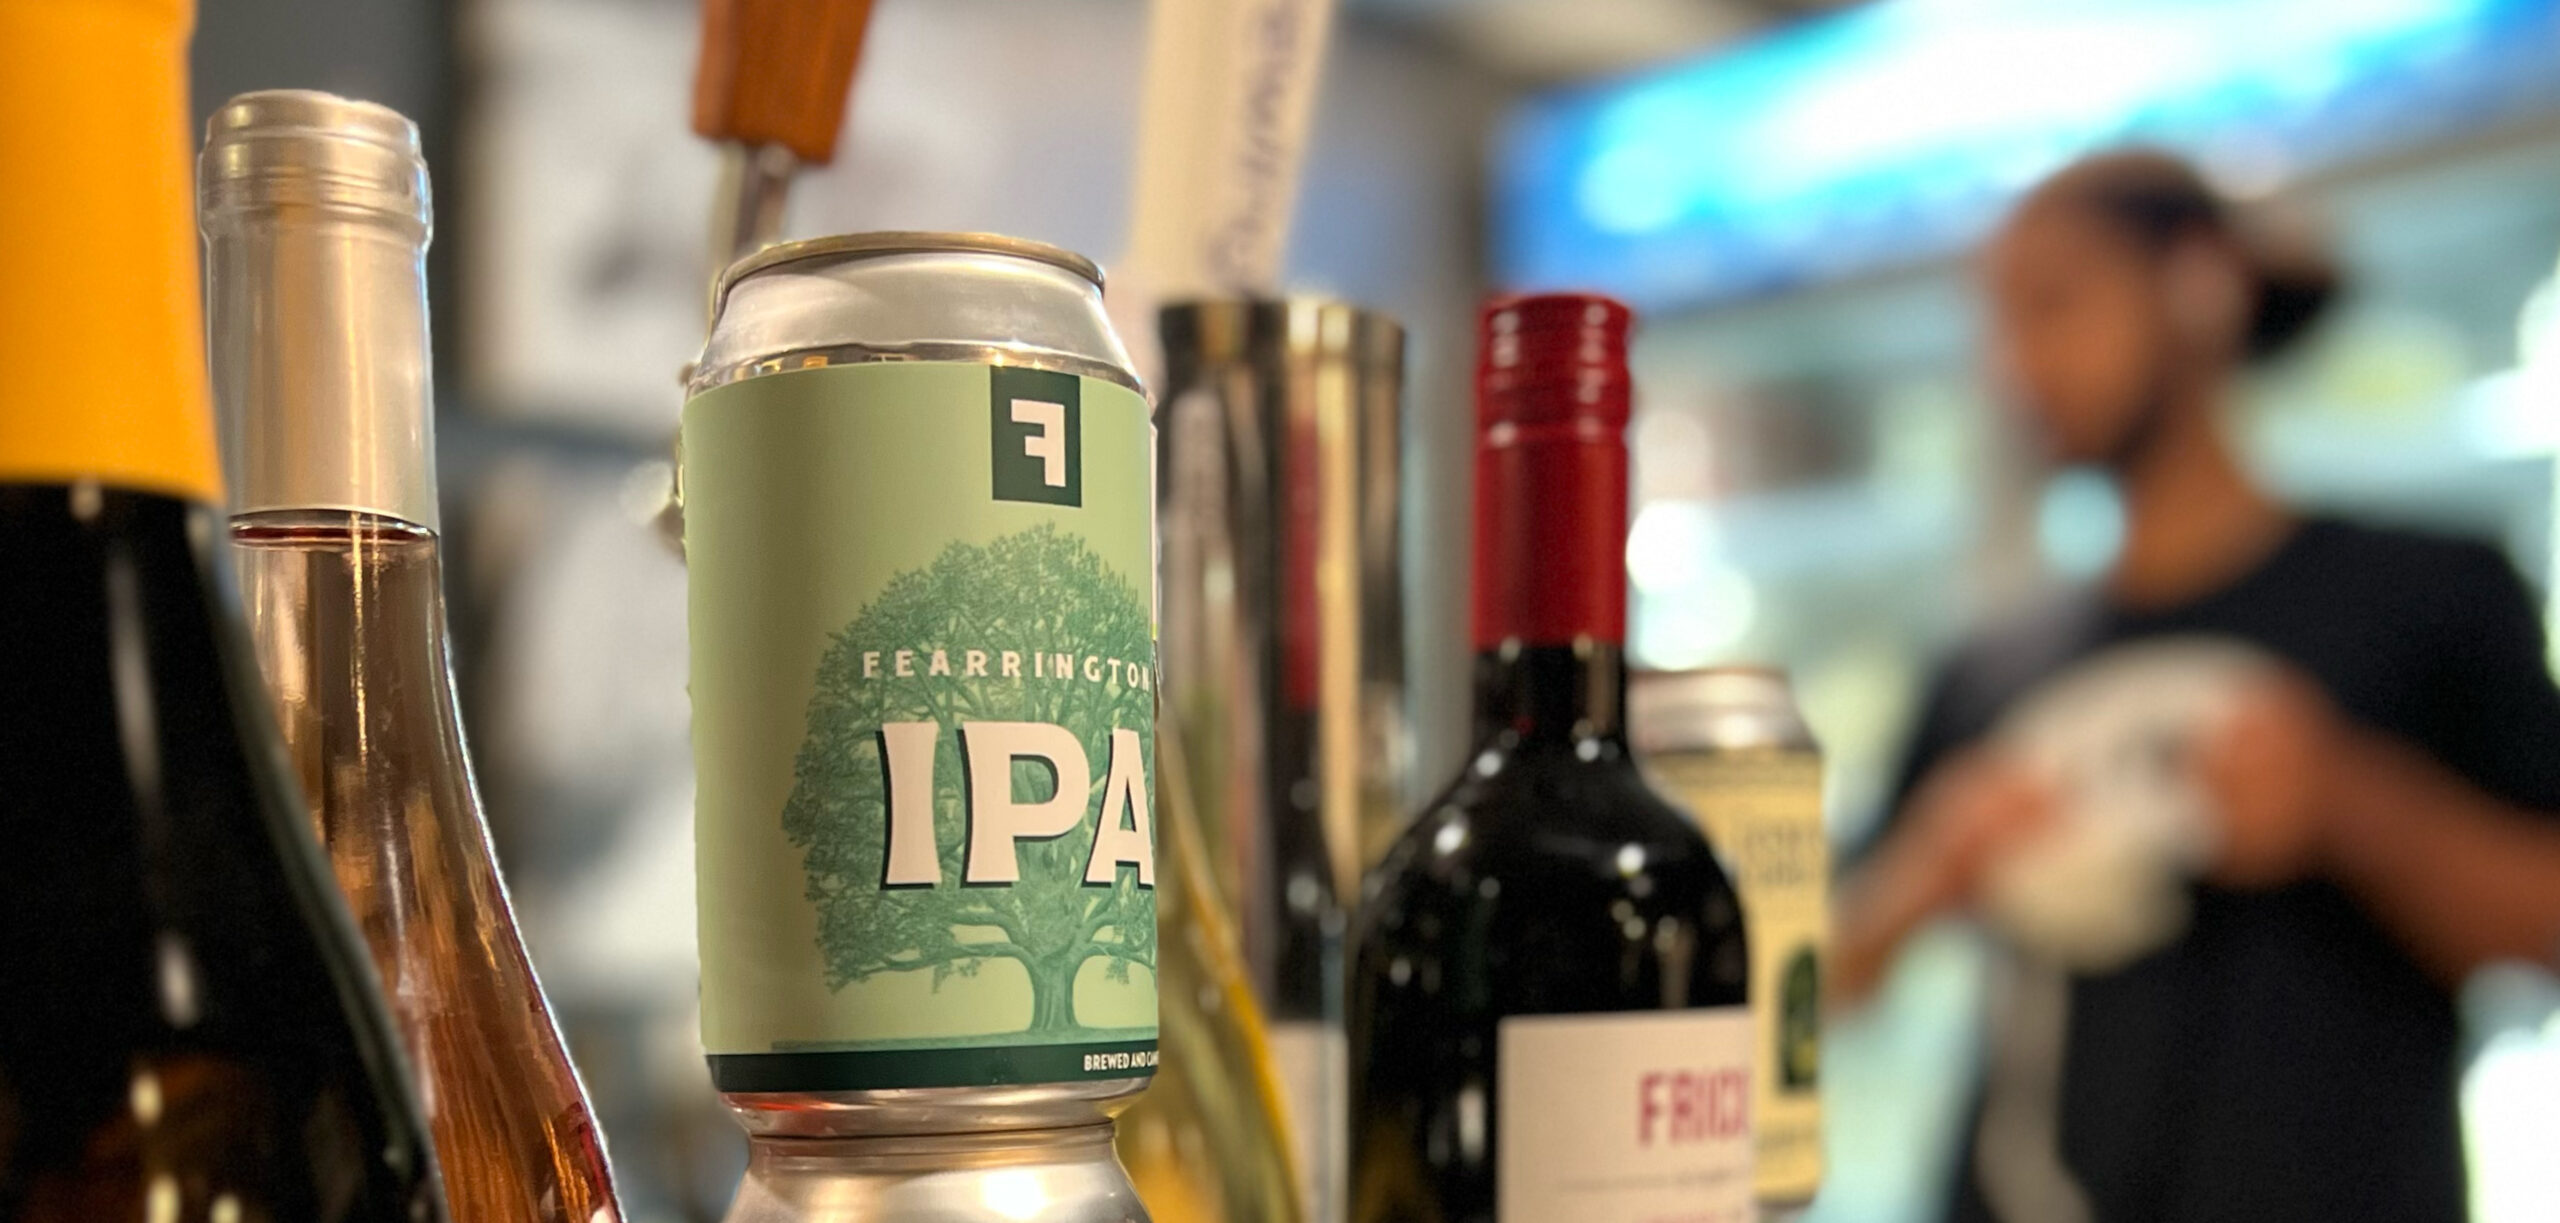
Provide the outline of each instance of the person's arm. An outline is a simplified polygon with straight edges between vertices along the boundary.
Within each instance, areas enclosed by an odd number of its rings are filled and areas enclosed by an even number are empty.
[[[1956,897],[1934,855],[1913,843],[1919,840],[1906,832],[1889,835],[1868,860],[1842,881],[1836,902],[1825,999],[1835,1006],[1856,1007],[1874,995],[1905,942],[1938,914],[1954,906]]]
[[[1842,884],[1835,917],[1828,998],[1836,1005],[1853,1006],[1867,1000],[1881,983],[1906,940],[1939,916],[1971,904],[1989,861],[2053,819],[2053,800],[2016,765],[1987,751],[1976,750],[1946,761],[1917,786],[1894,828]]]
[[[2437,552],[2397,580],[2423,599],[2400,612],[2402,629],[2434,643],[2432,671],[2421,681],[2435,730],[2423,744],[2354,723],[2306,681],[2273,684],[2246,703],[2206,760],[2206,779],[2227,807],[2225,882],[2274,882],[2309,870],[2341,884],[2427,970],[2451,984],[2492,960],[2515,958],[2560,967],[2560,693],[2550,675],[2541,607],[2504,555],[2482,545],[2463,545]]]
[[[2302,681],[2271,684],[2242,706],[2203,761],[2204,777],[2223,811],[2223,841],[2214,877],[2231,886],[2261,887],[2316,873],[2346,888],[2429,972],[2452,985],[2496,959],[2521,959],[2560,968],[2560,813],[2539,812],[2499,799],[2393,736],[2347,724],[2320,693]]]
[[[1824,987],[1826,1003],[1849,1008],[1865,1001],[1883,981],[1906,940],[1937,918],[1972,905],[1988,861],[2053,820],[2053,797],[2012,760],[1980,745],[1982,738],[2020,684],[2060,663],[2090,637],[2099,608],[2090,598],[2075,594],[2004,623],[1945,660],[1928,684],[1912,736],[1894,776],[1881,833],[1842,859]]]
[[[2501,802],[2404,744],[2376,734],[2352,735],[2332,780],[2334,810],[2320,848],[2326,871],[2360,898],[2426,968],[2455,984],[2488,962],[2519,958],[2560,970],[2560,822]]]

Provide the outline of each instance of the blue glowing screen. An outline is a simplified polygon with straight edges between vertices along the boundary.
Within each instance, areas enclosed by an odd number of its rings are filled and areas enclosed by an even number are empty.
[[[1976,237],[2020,190],[2081,152],[2134,141],[2187,151],[2225,182],[2244,188],[2278,185],[2311,171],[2560,110],[2560,0],[1884,0],[1678,66],[1532,99],[1508,119],[1497,146],[1493,176],[1493,264],[1508,286],[1602,288],[1649,308],[1703,305],[1955,251]]]

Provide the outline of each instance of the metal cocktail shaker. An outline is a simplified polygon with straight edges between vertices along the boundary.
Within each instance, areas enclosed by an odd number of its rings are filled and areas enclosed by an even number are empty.
[[[1192,753],[1202,823],[1217,876],[1239,918],[1247,958],[1272,1020],[1272,1044],[1294,1125],[1313,1218],[1338,1219],[1343,1211],[1345,1072],[1339,959],[1345,912],[1360,866],[1397,826],[1410,749],[1404,706],[1399,490],[1403,328],[1380,313],[1313,298],[1199,300],[1165,307],[1160,318],[1166,370],[1159,411],[1163,704]]]

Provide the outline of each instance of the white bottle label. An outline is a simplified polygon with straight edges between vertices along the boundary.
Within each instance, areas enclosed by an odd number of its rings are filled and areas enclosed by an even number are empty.
[[[1516,1016],[1502,1019],[1499,1030],[1497,1217],[1507,1223],[1750,1223],[1754,1216],[1751,1080],[1754,1028],[1747,1007],[1672,1011]]]

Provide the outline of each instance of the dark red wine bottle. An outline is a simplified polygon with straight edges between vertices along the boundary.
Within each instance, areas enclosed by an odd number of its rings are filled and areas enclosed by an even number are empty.
[[[1352,1068],[1353,1218],[1362,1220],[1746,1223],[1752,1203],[1746,951],[1738,893],[1694,824],[1646,785],[1624,737],[1624,548],[1627,516],[1628,309],[1601,296],[1541,295],[1495,300],[1484,309],[1477,379],[1474,749],[1457,778],[1406,829],[1368,879],[1354,935],[1348,1006]]]

